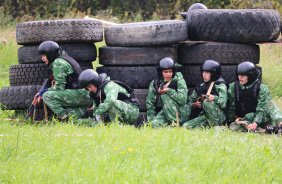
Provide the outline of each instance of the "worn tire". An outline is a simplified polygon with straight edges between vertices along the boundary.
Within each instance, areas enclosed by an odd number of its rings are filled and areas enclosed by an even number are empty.
[[[9,78],[10,86],[14,86],[31,85],[42,85],[42,84],[46,78],[50,77],[52,75],[52,71],[47,65],[43,63],[38,63],[40,64],[26,64],[14,65],[10,66],[9,73]],[[81,67],[83,70],[88,69],[93,69],[92,63],[79,63]]]
[[[280,29],[280,23],[281,21],[279,13],[277,11],[269,9],[247,9],[243,10],[221,9],[212,9],[200,10],[192,10],[188,15],[187,22],[189,30],[189,39],[195,41],[203,40],[206,41],[233,42],[249,43],[266,42],[273,41],[277,39],[279,35]]]
[[[186,21],[174,20],[168,20],[164,21],[155,21],[132,23],[116,25],[112,25],[105,28],[105,39],[107,46],[144,46],[171,45],[171,44],[186,40],[188,36],[188,29]]]
[[[198,82],[199,82],[202,80],[200,68],[200,65],[196,66],[183,66],[182,69],[182,73],[187,84],[187,86],[196,86]],[[221,66],[221,71],[222,69],[221,76],[224,78],[227,85],[231,83],[236,81],[235,70],[237,66],[238,65],[227,65],[225,66]],[[258,68],[261,70],[261,69],[259,66]]]
[[[35,21],[25,22],[17,25],[16,30],[16,40],[19,45],[30,45],[39,44],[44,41],[49,40],[55,41],[58,43],[68,43],[87,42],[91,43],[98,42],[103,40],[103,29],[102,24],[100,21],[85,19],[65,19],[63,20],[53,20]]]
[[[105,46],[99,48],[99,63],[105,66],[129,65],[133,65],[137,66],[142,65],[156,65],[156,63],[160,60],[165,57],[169,57],[173,59],[175,61],[177,61],[177,51],[176,46],[162,47],[113,47]]]
[[[97,54],[96,46],[94,44],[90,43],[80,43],[74,44],[76,43],[72,44],[60,44],[60,45],[64,51],[65,50],[69,56],[70,56],[78,62],[91,62],[96,60]],[[42,59],[41,54],[38,54],[38,46],[40,45],[31,45],[33,46],[28,46],[20,47],[18,50],[18,60],[19,64],[24,64],[39,63],[43,63]]]
[[[0,98],[1,108],[7,110],[13,110],[28,109],[32,102],[35,95],[40,89],[41,86],[39,85],[30,85],[26,86],[18,86],[2,87],[0,93]]]
[[[134,89],[136,99],[137,97],[140,103],[140,106],[139,107],[140,111],[147,111],[146,104],[146,98],[148,95],[148,89]]]
[[[139,89],[148,89],[149,87],[150,82],[157,77],[156,68],[155,66],[144,66],[142,67],[98,67],[97,70],[98,73],[105,73],[109,76],[111,80],[118,80],[128,85],[132,88]]]
[[[220,43],[213,42],[209,43],[189,44],[182,44],[178,46],[178,62],[181,64],[201,64],[207,60],[214,60],[222,64],[238,64],[245,61],[249,61],[255,64],[258,64],[260,59],[260,49],[258,45],[252,44],[247,44],[225,43]]]

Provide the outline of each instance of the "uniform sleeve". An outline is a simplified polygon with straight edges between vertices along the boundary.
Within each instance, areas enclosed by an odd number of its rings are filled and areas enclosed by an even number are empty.
[[[221,109],[225,109],[227,105],[227,89],[226,85],[222,83],[222,84],[217,85],[215,86],[218,94],[219,95],[214,97],[216,98],[214,100],[216,104],[218,104]]]
[[[156,96],[156,92],[153,85],[154,81],[153,80],[150,84],[149,88],[148,95],[146,98],[147,115],[147,118],[148,122],[152,121],[156,115],[157,114],[155,110]]]
[[[69,73],[70,75],[74,71],[70,64],[65,61],[66,60],[61,59],[57,59],[53,62],[52,67],[52,71],[54,76],[55,84],[54,86],[49,88],[48,91],[58,91],[65,90],[65,87],[67,83],[67,81],[66,79]]]
[[[266,105],[271,99],[270,95],[270,91],[268,87],[266,85],[262,84],[261,83],[260,90],[258,99],[258,103],[257,105],[255,119],[254,117],[254,122],[257,122],[258,126],[261,123],[265,109]]]
[[[169,88],[169,90],[164,94],[166,94],[171,97],[171,99],[178,103],[178,104],[182,105],[182,106],[186,104],[187,100],[188,89],[185,81],[182,77],[181,79],[178,80],[177,85],[177,91],[171,88]]]
[[[234,122],[235,120],[234,116],[232,115],[235,115],[236,110],[235,99],[234,84],[235,83],[231,83],[230,85],[229,83],[228,94],[228,101],[229,107],[227,116],[228,120],[228,122]]]
[[[188,102],[189,100],[188,104],[189,102],[189,106],[192,106],[193,103],[195,103],[198,97],[197,92],[196,94],[196,90],[193,90],[192,94],[188,97]]]
[[[102,115],[108,111],[114,104],[117,100],[118,96],[117,84],[113,82],[109,82],[105,87],[104,90],[104,94],[105,92],[106,97],[103,103],[99,104],[99,105],[96,109],[94,115]]]

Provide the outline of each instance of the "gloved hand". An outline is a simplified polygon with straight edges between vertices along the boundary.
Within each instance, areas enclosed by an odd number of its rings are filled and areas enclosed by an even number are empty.
[[[103,121],[101,119],[101,115],[95,115],[95,120],[98,121]]]
[[[40,91],[39,90],[39,95],[37,96],[42,97],[45,92],[49,90],[48,89],[47,87],[46,89],[44,89]]]

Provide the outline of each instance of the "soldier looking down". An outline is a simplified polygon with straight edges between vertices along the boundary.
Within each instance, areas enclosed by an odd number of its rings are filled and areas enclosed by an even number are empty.
[[[226,117],[224,113],[224,109],[226,108],[227,102],[227,88],[224,80],[221,76],[221,66],[218,62],[211,60],[207,60],[202,64],[200,68],[202,75],[203,81],[199,82],[196,86],[194,91],[189,97],[189,103],[191,108],[199,110],[199,115],[195,118],[184,123],[183,126],[189,128],[194,128],[200,126],[207,127],[205,126],[210,126],[210,127],[218,125],[223,125],[224,121],[225,121]],[[210,91],[208,95],[208,91]]]

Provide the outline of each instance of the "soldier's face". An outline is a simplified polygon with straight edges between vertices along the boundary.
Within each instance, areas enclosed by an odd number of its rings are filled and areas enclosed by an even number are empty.
[[[92,84],[90,84],[86,87],[88,91],[95,93],[97,92],[97,87]]]
[[[211,73],[206,71],[202,71],[204,72],[202,73],[204,82],[206,82],[210,81],[211,75]]]
[[[244,85],[248,83],[248,76],[246,75],[238,75],[238,78],[241,85]]]
[[[172,77],[173,73],[173,70],[171,69],[165,69],[167,70],[162,70],[162,74],[165,81],[170,81]]]
[[[47,58],[46,54],[42,54],[42,61],[47,65],[49,62]]]

